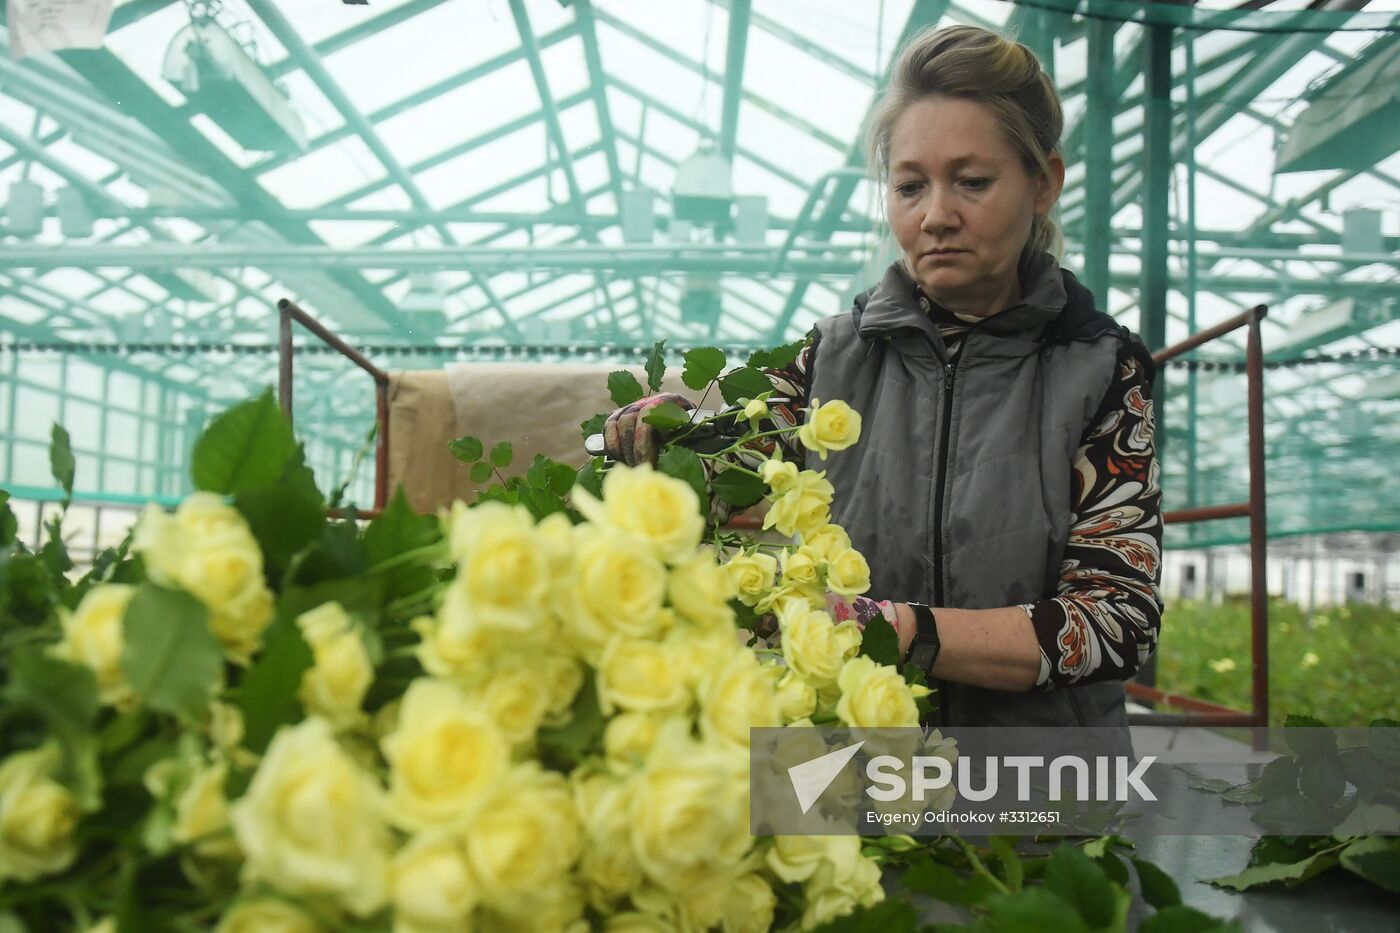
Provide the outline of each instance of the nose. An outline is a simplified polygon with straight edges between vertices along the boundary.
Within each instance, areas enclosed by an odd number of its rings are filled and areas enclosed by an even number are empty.
[[[953,200],[953,194],[947,187],[939,185],[931,185],[925,198],[924,211],[921,228],[926,233],[938,235],[956,228],[960,225],[960,218]]]

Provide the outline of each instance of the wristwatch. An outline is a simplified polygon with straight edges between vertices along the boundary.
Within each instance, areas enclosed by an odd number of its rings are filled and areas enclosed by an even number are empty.
[[[926,673],[931,673],[941,648],[941,643],[938,635],[936,621],[931,607],[918,603],[908,603],[916,622],[915,634],[901,661],[901,666],[913,662],[918,668]]]

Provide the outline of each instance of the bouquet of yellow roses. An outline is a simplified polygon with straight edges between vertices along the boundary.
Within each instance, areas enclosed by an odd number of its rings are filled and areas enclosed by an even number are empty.
[[[923,689],[874,656],[855,622],[837,622],[824,611],[823,588],[856,594],[868,586],[868,568],[829,515],[830,487],[821,475],[776,461],[729,463],[697,484],[682,445],[660,468],[570,469],[538,459],[527,474],[433,517],[415,514],[401,495],[371,523],[331,518],[287,425],[267,394],[215,418],[193,451],[194,492],[170,513],[151,505],[126,540],[74,580],[56,519],[41,550],[24,547],[0,498],[0,929],[317,931],[808,929],[882,899],[880,852],[855,836],[761,838],[749,829],[749,729],[839,720],[853,726],[916,725]],[[706,524],[715,487],[731,501],[771,499],[767,525],[801,544],[752,541]],[[838,450],[854,441],[859,418],[831,401],[812,410],[800,437],[812,449]],[[781,622],[781,649],[754,643],[744,625],[770,610]],[[61,484],[73,488],[66,436],[56,429],[53,456]]]

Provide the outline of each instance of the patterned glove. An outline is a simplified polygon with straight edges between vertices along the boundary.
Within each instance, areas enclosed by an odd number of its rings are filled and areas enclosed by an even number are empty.
[[[642,420],[648,411],[666,402],[673,402],[686,411],[693,411],[697,406],[682,396],[669,393],[663,393],[644,398],[615,410],[606,419],[603,429],[605,452],[609,458],[634,466],[641,463],[655,464],[660,448],[654,427]]]

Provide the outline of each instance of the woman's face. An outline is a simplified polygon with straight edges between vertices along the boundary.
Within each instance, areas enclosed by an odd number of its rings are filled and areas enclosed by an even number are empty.
[[[1016,266],[1036,215],[1047,213],[1059,196],[1065,170],[1060,156],[1051,156],[1051,179],[1028,173],[1018,152],[999,126],[993,111],[980,103],[962,98],[933,96],[909,105],[892,128],[889,146],[890,171],[886,196],[889,223],[912,274],[929,296],[953,312],[986,316],[1002,311],[1020,297]]]

